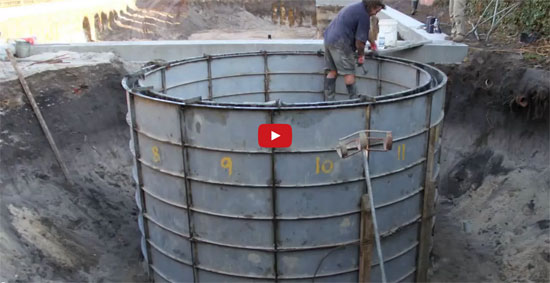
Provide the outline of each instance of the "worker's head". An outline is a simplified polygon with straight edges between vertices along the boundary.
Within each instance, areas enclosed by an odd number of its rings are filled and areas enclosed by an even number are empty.
[[[385,4],[382,3],[382,0],[363,0],[363,4],[364,4],[367,11],[370,16],[374,16],[375,15],[383,9],[385,9]]]

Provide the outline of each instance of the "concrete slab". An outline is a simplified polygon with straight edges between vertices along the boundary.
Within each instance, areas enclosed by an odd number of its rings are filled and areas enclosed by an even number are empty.
[[[317,7],[324,6],[345,6],[354,3],[359,2],[359,0],[316,0],[316,5]]]
[[[25,77],[38,73],[55,70],[102,64],[108,64],[117,57],[112,53],[89,53],[61,51],[51,53],[47,52],[17,60],[19,68]],[[17,79],[17,75],[13,67],[9,61],[0,61],[0,82],[3,82]]]
[[[142,62],[158,59],[170,61],[185,58],[202,56],[207,53],[211,55],[229,53],[252,52],[261,50],[272,51],[317,51],[323,49],[323,40],[313,40],[300,39],[298,40],[193,40],[171,41],[152,41],[110,42],[63,44],[40,44],[32,47],[31,54],[37,54],[47,52],[67,51],[80,52],[113,52],[124,60]],[[445,34],[429,34],[422,27],[422,23],[390,7],[380,13],[380,18],[390,18],[398,21],[398,32],[405,42],[396,47],[390,48],[380,52],[384,55],[400,57],[426,63],[436,63],[440,64],[459,63],[465,58],[469,47],[464,44],[460,44],[445,40]],[[317,0],[316,5],[346,5],[359,0]]]

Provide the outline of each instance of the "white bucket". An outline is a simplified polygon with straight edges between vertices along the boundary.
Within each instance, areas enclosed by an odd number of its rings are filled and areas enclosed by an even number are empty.
[[[30,56],[30,52],[31,44],[28,42],[27,41],[18,39],[17,41],[16,39],[15,51],[16,49],[16,56],[20,58],[24,58]]]
[[[392,19],[380,19],[379,22],[379,32],[377,40],[379,41],[382,36],[384,39],[384,45],[387,46],[396,46],[397,42],[397,21]]]

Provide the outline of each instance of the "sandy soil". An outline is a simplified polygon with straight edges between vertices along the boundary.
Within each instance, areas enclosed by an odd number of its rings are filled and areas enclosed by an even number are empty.
[[[527,68],[521,59],[493,52],[473,50],[461,66],[440,66],[449,76],[441,160],[442,167],[439,191],[441,195],[437,210],[433,255],[433,267],[431,280],[435,282],[450,282],[519,281],[546,282],[550,281],[550,201],[550,130],[548,104],[550,86],[547,82],[550,74]],[[517,106],[514,97],[527,95],[529,103],[525,108]]]
[[[22,100],[22,92],[18,82],[14,81],[0,83],[1,92],[0,120],[2,127],[0,133],[0,255],[0,281],[36,282],[46,280],[71,282],[80,281],[146,281],[140,259],[139,242],[135,204],[133,198],[133,186],[130,175],[131,160],[128,148],[129,133],[125,120],[126,110],[124,92],[120,85],[120,78],[125,72],[121,65],[110,63],[38,73],[27,78],[30,86],[75,181],[77,185],[71,186],[67,185],[32,111],[27,104],[5,103],[6,100]],[[84,86],[75,91],[73,85]]]
[[[25,77],[35,74],[51,70],[57,70],[67,68],[71,68],[101,64],[106,64],[116,59],[114,53],[80,53],[64,51],[60,51],[58,52],[39,54],[16,60],[20,69]],[[0,82],[3,82],[17,79],[17,75],[12,66],[10,61],[0,61]]]
[[[251,38],[266,39],[270,33],[276,39],[303,38],[314,38],[318,36],[317,28],[311,25],[311,20],[304,17],[295,20],[293,27],[286,23],[282,24],[274,23],[270,17],[256,15],[249,11],[243,6],[231,2],[225,3],[218,3],[208,6],[208,9],[198,4],[188,4],[184,1],[151,1],[150,3],[138,5],[138,10],[129,10],[119,15],[111,26],[99,35],[99,39],[104,41],[123,40],[170,40],[193,39],[244,39]],[[263,10],[269,12],[271,7],[266,4]]]

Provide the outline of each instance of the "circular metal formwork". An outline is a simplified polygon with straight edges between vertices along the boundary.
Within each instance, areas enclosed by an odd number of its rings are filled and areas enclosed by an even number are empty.
[[[155,281],[185,282],[236,281],[358,281],[358,270],[360,223],[360,200],[366,188],[361,154],[341,160],[335,150],[338,139],[360,130],[371,129],[393,131],[394,148],[388,152],[372,152],[369,157],[374,200],[382,242],[387,277],[389,282],[412,281],[425,271],[431,236],[434,194],[439,168],[440,134],[447,76],[435,68],[401,59],[381,57],[366,60],[364,67],[357,70],[357,86],[360,93],[376,96],[376,102],[348,99],[343,81],[337,80],[337,101],[323,102],[323,54],[311,52],[259,52],[201,57],[145,67],[141,73],[124,78],[129,110],[128,121],[132,129],[131,147],[135,157],[134,175],[137,185],[136,200],[140,210],[139,225],[143,235],[142,251]],[[258,147],[258,125],[267,123],[291,124],[293,131],[293,142],[290,148],[271,149]],[[381,280],[377,257],[372,256],[371,281]]]

